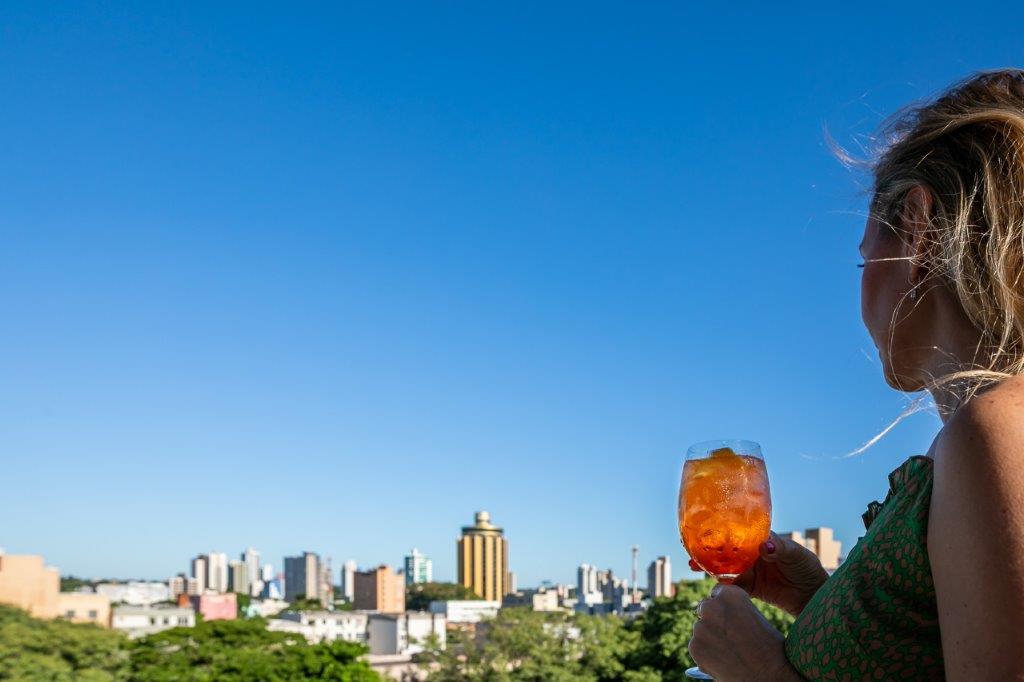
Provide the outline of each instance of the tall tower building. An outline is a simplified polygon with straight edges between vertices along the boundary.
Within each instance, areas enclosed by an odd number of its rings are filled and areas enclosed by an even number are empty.
[[[250,594],[250,583],[248,575],[248,566],[242,561],[233,560],[229,564],[229,591],[240,594]]]
[[[242,553],[241,558],[246,567],[246,573],[249,583],[249,592],[250,596],[258,596],[262,589],[262,584],[260,566],[260,553],[256,550],[250,547]]]
[[[411,553],[405,557],[404,563],[405,583],[408,585],[432,582],[432,560],[414,548]]]
[[[458,582],[468,588],[484,599],[500,602],[509,591],[509,581],[508,543],[503,536],[502,529],[491,524],[488,511],[476,512],[474,525],[462,528],[462,535],[457,544]]]
[[[196,593],[200,595],[204,593],[207,587],[207,573],[208,561],[206,555],[199,555],[191,560],[191,576],[196,582]]]
[[[650,564],[648,568],[647,587],[648,594],[651,598],[662,597],[671,597],[674,593],[674,585],[672,581],[671,565],[669,557],[663,556],[658,558]]]
[[[350,602],[354,602],[355,574],[357,570],[357,563],[353,560],[347,560],[343,565],[341,571],[341,585],[344,597]]]
[[[588,564],[582,564],[578,567],[577,576],[577,604],[582,607],[601,603],[603,600],[602,592],[598,582],[599,571],[596,567]]]
[[[285,600],[294,601],[301,596],[307,599],[320,599],[319,589],[320,579],[319,557],[314,553],[306,551],[301,556],[291,557],[285,557],[284,561],[285,567]]]
[[[226,593],[229,588],[229,568],[227,554],[220,552],[211,552],[207,558],[207,588],[215,591],[219,593]]]
[[[334,588],[332,576],[331,561],[331,557],[327,557],[320,562],[318,568],[318,597],[325,608],[334,602]]]

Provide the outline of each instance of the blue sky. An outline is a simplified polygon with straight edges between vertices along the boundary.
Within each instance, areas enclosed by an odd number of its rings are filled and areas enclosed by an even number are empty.
[[[630,545],[639,544],[643,563],[662,553],[684,566],[673,515],[678,477],[687,444],[714,437],[754,438],[765,446],[780,531],[829,524],[849,549],[867,501],[885,496],[886,474],[909,455],[925,452],[939,422],[930,415],[913,416],[862,458],[835,461],[883,428],[907,402],[885,386],[859,315],[858,245],[865,201],[861,179],[831,157],[822,130],[853,144],[896,107],[977,69],[1022,64],[1018,7],[863,4],[836,14],[800,8],[708,10],[668,4],[525,4],[486,8],[474,3],[122,6],[9,2],[0,7],[0,311],[6,324],[0,338],[0,545],[10,552],[41,553],[68,574],[161,577],[183,570],[194,553],[256,546],[272,561],[308,548],[341,561],[396,564],[413,545],[433,557],[438,579],[453,579],[458,529],[483,507],[506,529],[520,584],[572,579],[581,561],[628,571]]]

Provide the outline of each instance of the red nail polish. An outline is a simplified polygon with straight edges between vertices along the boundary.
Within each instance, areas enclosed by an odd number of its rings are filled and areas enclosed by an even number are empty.
[[[776,547],[772,541],[765,541],[765,547],[766,553],[771,554],[776,551]]]

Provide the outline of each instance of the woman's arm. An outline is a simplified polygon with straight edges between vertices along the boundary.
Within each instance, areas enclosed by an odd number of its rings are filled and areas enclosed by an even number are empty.
[[[945,668],[949,680],[986,679],[1024,679],[1024,380],[1013,378],[977,397],[953,415],[936,444],[934,485],[929,518],[928,547],[937,598]]]

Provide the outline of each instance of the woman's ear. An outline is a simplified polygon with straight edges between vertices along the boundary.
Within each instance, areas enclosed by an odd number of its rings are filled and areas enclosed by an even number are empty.
[[[904,256],[908,257],[909,267],[909,278],[911,286],[918,286],[928,275],[925,256],[934,237],[932,221],[933,198],[929,189],[923,185],[919,184],[911,188],[906,194],[900,217],[900,232],[902,237]]]

